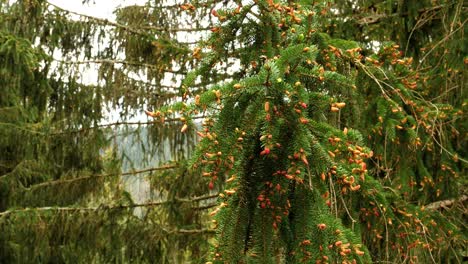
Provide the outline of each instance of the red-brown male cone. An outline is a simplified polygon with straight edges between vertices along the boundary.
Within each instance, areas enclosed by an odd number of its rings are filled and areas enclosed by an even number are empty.
[[[264,150],[260,152],[260,155],[268,155],[270,153],[270,149],[269,148],[265,148]]]

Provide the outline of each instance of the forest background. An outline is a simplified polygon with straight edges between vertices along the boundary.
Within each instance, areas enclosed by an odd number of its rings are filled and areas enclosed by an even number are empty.
[[[111,262],[138,263],[462,263],[467,258],[466,203],[466,109],[467,43],[465,39],[466,5],[462,0],[402,1],[351,0],[333,1],[150,1],[117,7],[112,18],[83,14],[44,0],[1,1],[0,8],[0,263],[107,263]]]

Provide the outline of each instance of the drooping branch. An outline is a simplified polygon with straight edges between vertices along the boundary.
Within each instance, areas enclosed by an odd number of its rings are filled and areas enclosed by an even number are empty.
[[[468,195],[463,195],[457,199],[451,199],[434,202],[425,206],[425,209],[428,210],[439,210],[444,208],[448,208],[452,206],[457,203],[462,203],[468,200]]]
[[[130,66],[139,66],[149,68],[156,69],[162,72],[166,72],[168,73],[184,75],[188,73],[184,71],[167,69],[161,70],[157,65],[153,64],[144,63],[138,62],[133,62],[121,60],[100,59],[94,60],[87,60],[79,61],[67,60],[53,59],[57,62],[65,64],[118,64]]]
[[[42,207],[30,208],[14,209],[2,212],[0,212],[0,217],[4,217],[12,214],[28,212],[52,211],[63,212],[74,212],[95,211],[116,210],[120,210],[136,208],[143,207],[150,207],[159,206],[177,201],[186,203],[197,202],[216,198],[220,194],[216,193],[214,194],[206,195],[190,198],[189,199],[183,198],[174,198],[174,200],[169,200],[154,202],[141,203],[137,203],[125,205],[102,205],[95,207]],[[193,209],[198,210],[205,210],[213,207],[218,204],[209,204],[198,207],[194,207]]]
[[[177,164],[168,164],[170,165],[166,165],[159,167],[154,167],[141,170],[125,172],[123,173],[117,173],[99,174],[74,178],[68,179],[62,179],[53,181],[49,181],[34,185],[28,188],[25,188],[25,190],[31,190],[46,186],[50,186],[54,185],[74,182],[79,181],[81,181],[93,178],[101,178],[120,175],[122,176],[138,174],[149,172],[165,170],[176,168],[177,168]]]
[[[64,131],[53,133],[50,134],[52,135],[57,135],[70,134],[79,133],[87,131],[92,130],[108,127],[122,126],[125,125],[135,125],[139,126],[143,125],[147,125],[162,124],[162,122],[158,120],[154,120],[154,121],[143,122],[137,121],[139,122],[117,122],[105,124],[101,124],[96,126],[84,128],[79,129],[70,131]],[[164,122],[178,122],[182,120],[179,118],[169,118],[164,120]],[[192,117],[192,119],[201,119],[206,118],[206,115],[202,115],[204,116],[200,116]]]
[[[104,19],[91,16],[83,14],[68,10],[47,1],[46,0],[46,4],[64,12],[82,17],[95,22],[98,24],[103,25],[111,26],[119,28],[135,34],[147,36],[148,34],[147,30],[159,31],[168,32],[189,32],[206,31],[211,29],[209,28],[168,28],[152,26],[148,26],[142,27],[138,29],[125,25],[115,22],[109,21],[108,19]]]
[[[196,202],[204,200],[212,199],[218,197],[219,194],[217,193],[213,194],[205,195],[202,196],[194,197],[188,199],[184,198],[177,198],[177,197],[174,199],[180,202]]]
[[[148,3],[146,4],[152,8],[167,9],[181,8],[181,7],[183,4],[178,3],[170,4],[163,5],[165,4],[159,5],[153,5],[152,3]],[[215,4],[217,2],[214,0],[210,0],[206,1],[197,1],[197,4],[198,6],[209,7]]]
[[[131,82],[137,83],[141,85],[158,88],[172,90],[178,90],[181,88],[179,84],[179,86],[173,85],[158,84],[144,81],[145,80],[138,80],[133,78],[127,77],[127,79]],[[211,82],[198,83],[200,84],[193,85],[189,88],[201,88],[206,87],[210,85],[218,83],[218,80]]]
[[[25,190],[31,190],[46,186],[50,186],[60,184],[70,183],[72,182],[81,181],[93,178],[98,178],[114,176],[120,175],[121,176],[131,175],[144,173],[149,172],[165,170],[173,169],[178,167],[177,164],[169,164],[159,167],[154,167],[141,170],[131,171],[123,173],[117,174],[119,173],[113,173],[92,175],[69,179],[64,179],[52,181],[45,182],[38,184],[32,186],[28,188],[25,188]],[[218,192],[214,194],[212,194],[195,197],[189,198],[183,198],[175,197],[174,199],[175,201],[188,203],[191,202],[197,202],[210,199],[216,198],[218,196]],[[147,203],[140,205],[134,204],[131,206],[138,207],[154,205],[158,205],[170,202],[168,201],[164,201],[166,202]],[[195,209],[199,210],[203,210],[208,209],[214,206],[215,204],[211,205],[206,205]]]
[[[359,18],[355,17],[357,24],[362,25],[366,25],[375,24],[380,22],[385,19],[388,19],[394,17],[407,16],[410,14],[406,13],[394,13],[388,14],[378,13],[374,13],[368,16]],[[439,10],[443,8],[444,6],[442,5],[438,5],[440,6],[435,6],[430,8],[426,8],[418,10],[418,12],[420,16],[425,13]]]
[[[201,229],[181,229],[170,231],[169,233],[189,234],[195,234],[206,233],[215,234],[216,232],[216,230],[214,229],[203,228]]]

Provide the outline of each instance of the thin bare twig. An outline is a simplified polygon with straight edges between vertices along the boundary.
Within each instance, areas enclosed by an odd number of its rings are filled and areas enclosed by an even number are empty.
[[[448,34],[442,39],[434,45],[432,47],[424,56],[419,62],[418,66],[416,70],[417,71],[418,71],[420,67],[428,56],[440,45],[444,43],[446,41],[454,34],[461,29],[462,29],[466,28],[464,27],[468,19],[465,19],[461,24],[459,27],[452,31]]]

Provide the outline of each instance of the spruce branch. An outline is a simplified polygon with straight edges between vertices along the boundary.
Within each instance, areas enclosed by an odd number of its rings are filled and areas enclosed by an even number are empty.
[[[120,126],[127,125],[135,125],[139,126],[143,125],[147,125],[162,124],[162,122],[158,120],[153,120],[155,121],[139,122],[141,121],[135,122],[116,122],[105,124],[101,124],[96,126],[78,129],[77,130],[63,131],[59,132],[51,133],[51,135],[61,135],[66,134],[81,133],[86,131],[98,129],[102,128]],[[181,122],[181,118],[169,118],[164,120],[164,122]],[[191,117],[192,121],[194,119],[202,119],[208,117],[205,115],[201,116],[199,116]]]
[[[129,66],[139,66],[158,70],[161,72],[165,72],[175,74],[179,74],[183,75],[187,74],[187,72],[178,70],[166,69],[161,70],[156,64],[151,64],[139,62],[135,62],[120,60],[103,59],[89,60],[75,61],[77,60],[66,60],[54,59],[54,61],[65,64],[119,64]]]
[[[429,204],[423,207],[427,210],[433,210],[431,211],[439,210],[441,209],[450,207],[458,203],[463,203],[468,200],[468,195],[463,195],[457,199],[450,199],[434,202]]]
[[[143,86],[147,86],[152,87],[159,89],[178,90],[181,88],[181,85],[177,86],[178,85],[170,85],[157,83],[147,82],[149,81],[140,80],[126,76],[125,82],[133,83],[137,83]],[[198,83],[200,84],[191,85],[190,88],[203,88],[209,85],[216,84],[220,81],[218,80],[212,82]],[[169,94],[172,95],[177,95],[175,94]]]
[[[82,17],[95,22],[100,25],[111,26],[122,29],[131,33],[146,36],[149,34],[146,30],[158,31],[167,32],[193,32],[206,31],[211,29],[209,27],[195,28],[169,28],[153,26],[145,26],[138,29],[122,24],[105,19],[95,17],[88,15],[83,14],[65,9],[48,1],[44,2],[58,10],[60,10],[64,12]]]
[[[150,3],[145,4],[151,8],[166,9],[181,8],[182,4],[178,3],[162,5],[154,5]],[[200,6],[209,7],[216,3],[216,0],[211,0],[209,1],[197,1],[197,6]]]
[[[50,186],[54,185],[74,182],[79,181],[81,181],[93,178],[101,178],[113,176],[118,176],[118,175],[122,176],[138,174],[149,172],[164,170],[173,169],[179,167],[175,164],[168,164],[170,165],[166,165],[159,167],[154,167],[141,170],[132,171],[121,173],[96,174],[95,175],[85,176],[69,179],[62,179],[40,183],[24,189],[27,190],[31,190],[46,186]]]
[[[193,208],[193,209],[202,211],[205,210],[218,206],[218,204],[216,203],[212,203],[214,204],[210,204],[203,206]]]
[[[42,207],[30,208],[14,209],[5,211],[0,213],[0,217],[4,217],[13,214],[29,212],[53,211],[62,212],[72,212],[95,211],[118,210],[129,209],[143,207],[151,207],[158,206],[174,202],[173,200],[168,200],[163,201],[142,203],[137,203],[125,205],[106,205],[102,204],[96,207]],[[175,198],[174,200],[177,201],[186,203],[197,202],[212,199],[218,197],[218,193],[214,194],[195,197],[189,199],[181,198]],[[205,210],[213,207],[218,204],[210,204],[202,206],[192,208],[198,210]]]
[[[37,130],[28,129],[27,126],[20,126],[16,124],[12,123],[10,123],[0,122],[0,126],[14,127],[12,128],[14,129],[21,130],[27,132],[27,133],[36,134],[44,135],[44,133],[43,132],[35,131]]]
[[[201,229],[182,229],[174,230],[168,233],[190,234],[194,234],[207,233],[213,234],[216,233],[216,230],[214,229],[203,228]]]
[[[121,60],[104,59],[86,60],[79,61],[77,60],[63,60],[54,58],[53,60],[59,63],[74,65],[85,64],[119,64],[128,66],[145,67],[150,69],[154,69],[162,73],[170,73],[185,76],[188,72],[180,70],[166,69],[161,69],[155,64],[151,64],[147,63]],[[219,73],[212,76],[216,77],[216,81],[222,80],[226,80],[235,77],[235,74]],[[229,53],[228,56],[235,55],[235,53]],[[198,84],[193,87],[197,87],[203,84]]]
[[[358,25],[362,26],[367,25],[375,24],[380,22],[383,20],[395,17],[405,17],[409,15],[409,14],[410,13],[407,12],[403,13],[396,13],[386,14],[378,13],[374,13],[368,16],[360,18],[355,18]],[[421,16],[426,13],[440,10],[445,6],[443,5],[439,5],[433,7],[427,8],[423,8],[419,10],[418,9],[419,16]]]
[[[214,194],[205,195],[196,197],[188,198],[189,199],[183,198],[175,198],[175,200],[182,202],[196,202],[204,200],[212,199],[218,197],[219,195],[218,193],[214,193]]]

